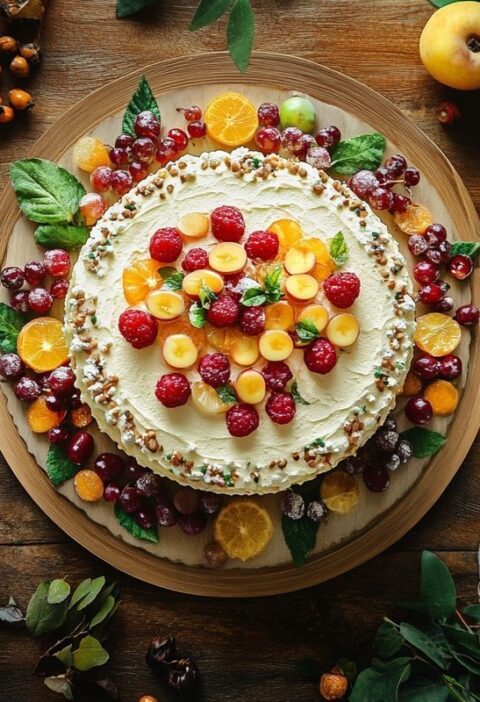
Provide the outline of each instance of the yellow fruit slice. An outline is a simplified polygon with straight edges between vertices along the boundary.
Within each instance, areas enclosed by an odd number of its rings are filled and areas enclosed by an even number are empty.
[[[422,205],[411,203],[403,213],[395,213],[394,220],[398,227],[405,233],[409,235],[418,234],[422,235],[425,231],[427,227],[433,223],[433,216],[429,209]]]
[[[167,337],[177,334],[183,334],[190,337],[198,350],[199,354],[203,353],[206,343],[206,335],[204,329],[191,326],[186,320],[182,319],[183,320],[175,320],[171,322],[166,321],[159,324],[159,329],[157,337],[157,341],[162,348]]]
[[[260,353],[265,360],[276,361],[282,361],[286,359],[292,354],[294,347],[293,341],[290,335],[285,330],[268,330],[261,335],[259,341],[259,347]]]
[[[124,296],[129,305],[138,305],[152,290],[161,287],[163,280],[159,272],[162,264],[157,261],[150,259],[139,259],[123,270],[122,281]]]
[[[286,330],[293,326],[294,318],[294,308],[286,301],[281,301],[265,306],[265,330],[273,330],[277,329]]]
[[[320,492],[322,500],[331,511],[345,514],[351,511],[357,505],[360,495],[359,486],[354,476],[342,471],[336,471],[329,474],[323,479]]]
[[[74,486],[78,496],[84,501],[91,502],[99,501],[103,497],[104,485],[102,480],[94,470],[84,469],[77,473],[74,478]]]
[[[214,246],[210,252],[209,257],[209,264],[211,268],[220,273],[227,274],[237,273],[243,269],[247,260],[247,255],[243,246],[234,242],[222,242]]]
[[[258,339],[254,336],[240,335],[232,343],[230,349],[230,354],[233,361],[239,365],[244,366],[252,366],[258,359],[260,354],[259,351]]]
[[[209,217],[200,213],[187,213],[181,217],[178,223],[177,228],[184,237],[191,238],[202,238],[208,234],[210,222]]]
[[[74,161],[77,167],[89,173],[93,172],[97,167],[104,166],[110,166],[109,152],[103,142],[97,138],[86,136],[78,140],[75,145],[73,151],[73,155]]]
[[[185,307],[184,298],[177,292],[166,290],[154,290],[148,294],[145,300],[146,305],[151,314],[158,319],[163,320],[171,320],[176,318],[183,314]]]
[[[285,252],[302,238],[303,233],[299,223],[294,220],[282,219],[274,222],[269,226],[268,230],[277,234],[279,241],[279,246],[280,252],[286,253]]]
[[[245,561],[259,554],[269,542],[273,534],[273,526],[272,521],[266,509],[252,500],[234,499],[224,506],[219,513],[215,522],[214,531],[215,540],[221,545],[230,558],[235,558]]]
[[[36,433],[44,433],[55,427],[60,425],[65,416],[66,412],[55,412],[49,409],[46,404],[45,399],[42,395],[30,404],[26,412],[27,420],[31,430]]]
[[[243,402],[250,404],[256,404],[262,402],[265,397],[266,391],[266,385],[264,377],[259,371],[252,369],[247,369],[238,375],[235,382],[235,389],[239,399]]]
[[[303,247],[300,245],[291,247],[286,253],[284,259],[284,264],[285,268],[290,275],[308,273],[315,267],[316,259],[314,252]]]
[[[214,388],[203,381],[197,381],[192,384],[191,389],[191,396],[192,402],[196,409],[203,414],[208,415],[213,415],[225,413],[234,403],[224,403]]]
[[[436,380],[426,387],[424,398],[429,401],[432,407],[433,414],[439,416],[447,416],[453,414],[458,404],[459,398],[459,394],[457,389],[451,382],[444,380]]]
[[[62,324],[59,320],[49,317],[40,317],[29,322],[21,329],[17,341],[17,352],[24,363],[36,372],[45,372],[53,370],[68,360],[68,350],[63,333]]]
[[[302,247],[315,253],[316,263],[311,273],[316,280],[320,282],[326,279],[331,273],[335,271],[336,267],[335,263],[331,257],[328,248],[325,243],[318,238],[314,237],[304,239],[299,243]]]
[[[326,308],[320,304],[312,304],[303,308],[298,315],[297,322],[302,321],[307,319],[313,322],[319,333],[322,332],[327,325],[329,318],[329,314]]]
[[[210,102],[204,116],[207,127],[207,133],[213,140],[230,147],[240,146],[249,142],[253,137],[258,126],[257,112],[253,104],[243,95],[233,92],[227,92],[219,95]]]
[[[417,321],[417,326],[414,335],[414,341],[419,349],[436,357],[451,354],[461,341],[461,329],[459,324],[452,318],[444,314],[432,312],[421,316]]]
[[[216,272],[206,269],[200,269],[187,274],[183,279],[182,284],[183,291],[188,295],[192,297],[198,297],[201,287],[206,286],[217,295],[222,290],[224,285],[223,278]]]
[[[360,326],[357,318],[352,313],[343,313],[333,316],[326,328],[326,336],[331,343],[341,348],[345,348],[352,345],[357,340],[360,330]]]
[[[166,338],[162,348],[164,359],[167,364],[174,368],[189,368],[196,362],[198,355],[198,350],[190,336],[183,334],[174,334]]]
[[[285,285],[286,290],[289,295],[296,300],[303,302],[313,299],[317,294],[319,289],[319,285],[316,279],[312,275],[307,274],[290,275],[286,280]]]
[[[217,351],[228,354],[234,342],[243,336],[236,328],[223,328],[207,327],[206,335],[209,342]]]

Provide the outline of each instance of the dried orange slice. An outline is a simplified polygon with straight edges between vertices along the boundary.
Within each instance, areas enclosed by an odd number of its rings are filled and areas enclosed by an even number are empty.
[[[74,161],[77,167],[89,173],[93,172],[97,167],[104,166],[110,166],[109,153],[105,145],[100,139],[94,137],[86,136],[78,140],[75,145],[73,151],[73,155]]]
[[[74,486],[78,496],[84,501],[91,502],[99,501],[103,497],[104,485],[102,480],[95,471],[88,469],[84,469],[77,473],[74,478]]]
[[[284,219],[280,220],[277,220],[268,227],[268,230],[278,235],[279,243],[279,248],[281,256],[283,256],[287,250],[299,241],[302,237],[303,233],[299,223],[294,220]]]
[[[461,328],[457,321],[450,317],[444,314],[435,312],[423,315],[417,320],[417,324],[414,336],[414,342],[421,350],[434,356],[439,357],[452,353],[461,341]]]
[[[243,95],[233,92],[227,92],[219,95],[210,102],[204,116],[207,127],[207,133],[213,140],[230,147],[240,146],[249,142],[253,137],[258,126],[257,112],[253,104]]]
[[[45,398],[41,396],[30,404],[26,413],[28,423],[32,431],[36,433],[44,433],[60,425],[65,416],[66,412],[55,412],[50,410],[46,405]]]
[[[348,513],[357,505],[360,495],[358,483],[353,476],[343,471],[336,471],[327,475],[323,480],[321,486],[321,497],[324,502],[331,511],[344,514]]]
[[[453,414],[458,404],[459,398],[459,393],[456,387],[449,381],[439,379],[432,382],[426,389],[424,395],[425,399],[430,402],[432,409],[434,415],[441,416],[447,416]]]
[[[255,556],[263,550],[270,540],[273,534],[273,526],[272,521],[266,509],[252,500],[234,499],[222,508],[215,522],[214,531],[215,540],[222,546],[229,557],[245,561]]]
[[[395,213],[394,218],[396,224],[403,232],[409,235],[418,234],[422,235],[425,231],[427,227],[433,223],[433,218],[432,214],[428,208],[422,205],[413,203],[408,205],[404,213]]]
[[[153,259],[141,259],[134,262],[123,271],[122,280],[124,295],[127,302],[131,305],[135,305],[142,301],[147,295],[151,291],[160,287],[163,281],[162,277],[158,271],[163,265]]]
[[[58,320],[51,317],[39,317],[27,323],[21,330],[17,340],[17,352],[26,365],[38,373],[50,371],[65,363],[68,359],[68,349],[63,334],[62,323]]]

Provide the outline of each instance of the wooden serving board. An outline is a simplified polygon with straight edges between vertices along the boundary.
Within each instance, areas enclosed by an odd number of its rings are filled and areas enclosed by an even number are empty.
[[[326,527],[321,527],[315,551],[305,566],[297,570],[291,563],[279,527],[267,551],[241,568],[235,565],[215,572],[183,564],[199,562],[186,539],[165,539],[165,545],[155,547],[133,540],[105,516],[106,504],[96,504],[83,513],[71,485],[62,486],[61,494],[54,489],[36,461],[43,465],[47,445],[29,432],[22,409],[13,401],[9,390],[0,400],[1,449],[20,482],[49,517],[80,544],[115,567],[145,581],[180,592],[221,597],[271,595],[311,586],[359,565],[394,543],[430,509],[460,466],[480,426],[480,407],[475,398],[480,378],[478,337],[465,335],[460,352],[468,371],[461,402],[448,428],[449,439],[443,449],[428,465],[416,460],[393,476],[391,488],[379,496],[363,490],[359,507],[347,516],[334,515]],[[136,86],[140,75],[144,72],[160,104],[164,126],[180,126],[182,121],[174,108],[194,103],[204,106],[213,95],[232,88],[248,96],[256,104],[269,99],[277,103],[293,91],[308,94],[316,104],[320,124],[336,123],[347,137],[375,129],[387,137],[390,151],[398,150],[422,171],[422,182],[415,192],[416,199],[431,208],[436,220],[445,223],[453,239],[476,240],[480,229],[475,209],[457,173],[436,146],[389,101],[349,77],[305,60],[274,54],[255,54],[246,77],[238,73],[224,52],[159,62],[107,85],[81,101],[44,134],[28,155],[48,158],[74,170],[70,150],[79,137],[91,133],[111,143],[119,130],[121,115]],[[4,262],[21,264],[37,255],[31,236],[32,228],[20,216],[12,190],[7,186],[0,201],[1,230],[0,253]],[[475,278],[471,292],[466,285],[455,290],[456,301],[480,300],[479,283]],[[448,421],[437,421],[435,428],[445,433]],[[196,149],[196,153],[216,146],[203,142]],[[273,497],[258,498],[271,505]],[[183,563],[174,562],[176,550]]]

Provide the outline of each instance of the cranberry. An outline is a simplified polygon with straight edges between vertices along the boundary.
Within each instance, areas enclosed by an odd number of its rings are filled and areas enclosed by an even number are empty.
[[[453,298],[449,296],[445,296],[434,305],[434,308],[436,312],[446,313],[452,310],[454,306]]]
[[[94,469],[95,471],[104,482],[110,482],[119,479],[122,475],[125,468],[125,464],[121,456],[117,454],[105,452],[107,453],[99,454],[95,460]]]
[[[440,363],[438,359],[430,355],[426,354],[417,358],[413,363],[413,369],[415,373],[425,380],[431,380],[439,376],[440,368]]]
[[[53,298],[48,291],[43,288],[37,287],[29,291],[29,295],[28,300],[31,311],[32,311],[38,314],[47,314],[49,311],[53,303]]]
[[[135,512],[141,508],[143,501],[143,497],[136,487],[131,486],[127,486],[123,488],[123,489],[118,499],[120,505],[125,512],[130,513]]]
[[[92,186],[97,192],[101,193],[105,193],[110,189],[111,185],[111,177],[113,172],[112,169],[107,166],[100,166],[93,171],[90,175],[90,181]]]
[[[112,483],[107,484],[104,489],[104,494],[103,496],[106,502],[117,502],[120,496],[122,489],[119,484],[115,482],[110,482]]]
[[[14,392],[17,398],[23,401],[28,402],[32,402],[38,398],[41,393],[41,389],[38,383],[33,379],[29,377],[25,376],[20,378],[17,382],[14,387]]]
[[[37,260],[33,260],[26,263],[24,267],[24,272],[25,278],[28,284],[32,286],[38,286],[43,279],[46,273],[43,263]]]
[[[306,162],[310,165],[319,170],[328,169],[331,165],[331,158],[330,154],[326,148],[318,146],[316,146],[309,149],[306,155]]]
[[[207,514],[211,515],[215,514],[220,510],[221,504],[221,500],[220,496],[214,493],[209,493],[205,492],[200,494],[200,510]]]
[[[428,242],[424,236],[416,234],[409,236],[407,244],[409,249],[413,256],[419,256],[425,253],[429,246]]]
[[[82,406],[82,402],[80,392],[79,390],[75,388],[70,396],[68,404],[70,410],[71,409],[78,409]]]
[[[122,170],[117,170],[112,173],[110,183],[112,190],[119,196],[123,195],[130,190],[133,184],[133,179],[131,175],[128,171]]]
[[[257,111],[258,121],[261,126],[271,126],[276,127],[279,125],[280,121],[279,109],[277,105],[273,103],[262,103],[259,107]]]
[[[72,369],[66,366],[60,366],[52,371],[48,377],[48,385],[54,395],[64,395],[73,391],[75,380],[75,375]]]
[[[405,413],[408,419],[415,424],[423,425],[427,424],[431,421],[433,414],[432,407],[429,401],[420,396],[416,396],[409,399],[405,407]]]
[[[156,160],[163,166],[176,158],[179,152],[178,148],[174,140],[166,136],[159,144],[156,154]]]
[[[302,137],[303,133],[299,128],[295,127],[287,127],[282,133],[282,147],[293,153],[296,144],[301,137]]]
[[[157,502],[155,509],[156,518],[159,526],[169,527],[173,526],[177,523],[178,519],[178,515],[176,511],[171,502],[165,499],[156,500]]]
[[[134,124],[134,128],[135,134],[139,137],[146,137],[155,140],[159,137],[161,127],[159,118],[150,110],[146,110],[139,113],[135,119]]]
[[[67,443],[70,437],[70,432],[68,427],[63,426],[59,426],[53,428],[49,430],[48,435],[48,439],[50,444],[59,445],[63,445]]]
[[[149,172],[149,168],[148,164],[137,161],[133,161],[129,166],[129,172],[133,180],[133,182],[137,183],[146,178]]]
[[[303,160],[306,158],[306,155],[311,148],[317,147],[316,142],[312,135],[308,134],[303,134],[293,145],[293,151],[294,155]]]
[[[183,151],[187,147],[188,141],[188,136],[182,129],[174,128],[169,130],[167,136],[172,139],[176,144],[179,150],[179,151]]]
[[[84,431],[77,431],[70,439],[67,449],[67,456],[74,464],[80,466],[85,464],[89,459],[93,452],[94,446],[94,441],[92,435]]]
[[[448,266],[448,272],[454,277],[458,280],[463,280],[470,276],[473,271],[473,262],[470,256],[463,254],[457,254],[449,261]]]
[[[447,380],[454,380],[460,376],[462,372],[462,362],[460,358],[455,355],[449,354],[439,359],[440,369],[440,376]]]
[[[255,135],[255,142],[261,151],[266,154],[279,152],[281,144],[281,132],[275,127],[266,126],[259,128]]]
[[[127,164],[130,158],[129,151],[125,148],[119,148],[117,147],[110,150],[109,156],[111,163],[117,166],[122,166]]]
[[[449,126],[461,118],[461,113],[457,105],[450,101],[443,101],[439,106],[437,110],[437,115],[438,121],[442,124]]]
[[[55,299],[62,299],[66,296],[68,289],[69,285],[67,280],[63,279],[58,279],[53,281],[52,282],[50,288],[50,295]]]
[[[140,137],[135,140],[132,146],[132,154],[134,158],[138,161],[142,163],[150,163],[153,158],[155,153],[156,145],[150,138],[146,137]]]
[[[382,467],[371,464],[367,464],[363,472],[363,477],[366,487],[373,492],[382,492],[388,488],[390,481],[388,470]]]
[[[63,398],[56,396],[52,394],[45,395],[45,402],[46,406],[50,411],[55,412],[63,412],[65,409],[65,404]]]
[[[71,264],[69,252],[62,249],[52,249],[44,253],[44,265],[46,270],[49,275],[55,278],[64,278],[68,276]]]
[[[136,521],[139,526],[144,529],[152,529],[156,523],[155,513],[152,509],[146,508],[141,508],[135,516]]]
[[[339,142],[341,138],[341,132],[336,126],[332,125],[321,129],[319,131],[315,137],[315,139],[318,145],[327,149],[328,150],[333,149]]]
[[[179,522],[178,522],[180,527],[184,533],[190,536],[196,535],[200,533],[205,529],[206,525],[206,515],[200,512],[189,515],[180,515]]]
[[[374,173],[375,176],[378,180],[380,184],[387,188],[393,188],[392,178],[392,174],[389,169],[384,166],[380,166]]]
[[[424,233],[424,236],[429,246],[434,246],[438,245],[441,241],[445,241],[447,238],[447,231],[445,227],[441,224],[437,223],[433,223],[427,227]]]
[[[406,212],[409,205],[412,203],[412,199],[406,196],[397,193],[393,193],[393,202],[390,209],[391,212],[400,214]]]
[[[370,171],[366,170],[362,170],[351,176],[348,184],[352,191],[361,199],[366,199],[373,188],[377,187],[379,184],[377,177]]]
[[[420,179],[420,172],[415,167],[410,167],[405,170],[404,175],[404,182],[407,187],[411,187],[415,186],[419,183]]]
[[[202,115],[202,111],[200,107],[195,105],[184,108],[177,108],[177,111],[182,111],[184,115],[186,121],[189,122],[195,121],[201,119]]]
[[[427,285],[435,282],[438,278],[440,272],[438,266],[429,261],[421,261],[414,265],[413,272],[413,277],[419,284],[423,285]]]
[[[12,308],[19,312],[26,314],[30,311],[29,294],[29,290],[20,290],[13,293],[10,299],[10,303]]]
[[[199,120],[190,122],[187,126],[187,130],[191,138],[201,138],[205,137],[207,130],[205,122]]]
[[[464,326],[472,326],[477,325],[480,317],[480,310],[476,306],[468,304],[458,307],[455,314],[455,318],[458,323]]]
[[[443,294],[442,287],[436,283],[428,284],[422,287],[419,292],[419,299],[424,305],[428,305],[433,304],[437,302],[442,298]]]
[[[0,356],[0,375],[9,380],[13,380],[19,378],[25,371],[25,367],[22,361],[18,355],[14,353],[7,353]]]
[[[140,493],[146,497],[157,497],[160,493],[162,484],[160,476],[150,471],[148,471],[141,475],[135,483],[135,487],[139,490]]]
[[[146,471],[146,469],[140,466],[133,458],[128,458],[125,468],[125,477],[128,482],[136,482]]]
[[[134,139],[131,135],[127,134],[121,134],[116,138],[114,146],[117,148],[123,148],[128,150],[132,145],[134,141]]]
[[[370,206],[374,209],[381,210],[385,210],[390,208],[393,202],[393,195],[390,190],[384,187],[374,187],[370,192],[368,197]]]
[[[427,259],[436,264],[439,264],[448,262],[450,258],[451,246],[450,242],[445,240],[438,243],[437,245],[431,246],[426,251],[425,255]]]
[[[19,290],[23,285],[25,281],[24,273],[21,268],[13,266],[9,266],[2,269],[0,276],[0,279],[3,286],[11,290]]]
[[[407,167],[407,162],[404,156],[400,154],[394,154],[388,158],[385,162],[385,166],[391,173],[393,177],[400,177]]]

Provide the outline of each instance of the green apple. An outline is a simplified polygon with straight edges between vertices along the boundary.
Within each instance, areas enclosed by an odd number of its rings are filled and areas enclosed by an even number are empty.
[[[299,96],[294,96],[284,100],[280,106],[280,119],[282,128],[293,127],[297,127],[305,133],[312,133],[315,127],[316,117],[315,109],[311,101],[307,98]]]

